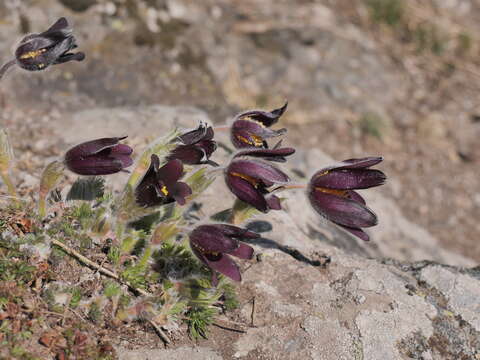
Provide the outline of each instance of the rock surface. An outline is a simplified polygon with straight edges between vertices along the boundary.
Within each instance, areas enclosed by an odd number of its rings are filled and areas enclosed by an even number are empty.
[[[178,348],[128,350],[123,343],[117,347],[121,359],[182,359],[191,357],[197,359],[386,359],[480,359],[480,309],[477,300],[480,296],[480,271],[466,268],[474,265],[473,261],[441,248],[435,238],[422,228],[406,220],[394,203],[372,189],[365,193],[369,206],[379,214],[380,225],[371,230],[372,243],[363,243],[322,219],[312,211],[301,192],[285,193],[284,211],[256,217],[249,227],[262,233],[262,238],[252,243],[261,255],[254,264],[245,264],[241,293],[245,301],[235,319],[246,333],[234,335],[226,345],[217,345],[224,334],[220,333],[194,348],[183,345]],[[209,120],[205,112],[191,107],[173,107],[156,105],[142,108],[111,108],[86,110],[73,115],[74,121],[68,126],[57,129],[68,143],[73,144],[89,137],[93,131],[106,136],[127,133],[132,135],[130,141],[139,144],[142,134],[160,135],[168,131],[172,123],[185,128],[194,127],[197,121]],[[319,150],[306,152],[299,149],[296,157],[287,163],[291,173],[308,173],[333,161]],[[207,214],[229,207],[233,199],[219,178],[199,201],[204,204],[203,211]],[[213,159],[221,162],[229,157],[221,147]],[[118,184],[122,177],[113,179]]]

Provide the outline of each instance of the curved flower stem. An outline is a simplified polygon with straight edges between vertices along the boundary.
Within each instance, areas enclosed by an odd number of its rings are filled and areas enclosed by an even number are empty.
[[[7,171],[1,171],[0,174],[0,176],[7,187],[8,194],[13,198],[16,199],[18,196],[16,189]]]
[[[0,69],[0,80],[2,79],[4,75],[8,70],[11,67],[16,64],[16,60],[14,59],[4,64]]]
[[[144,296],[153,296],[150,293],[140,288],[134,286],[128,282],[124,281],[115,273],[97,264],[68,246],[58,240],[52,239],[51,242],[54,245],[58,246],[68,254],[75,258],[82,263],[89,267],[94,269],[99,272],[118,281],[120,283],[128,286],[132,290]]]
[[[271,191],[271,192],[275,192],[275,193],[284,191],[288,190],[305,189],[308,187],[308,184],[296,183],[290,183],[292,184],[281,185]]]
[[[213,127],[214,132],[220,132],[229,131],[231,127],[231,125],[223,124],[225,125],[221,125]]]

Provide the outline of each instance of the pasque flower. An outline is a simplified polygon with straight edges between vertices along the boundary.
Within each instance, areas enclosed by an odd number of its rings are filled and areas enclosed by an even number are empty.
[[[130,155],[134,150],[127,145],[118,143],[127,137],[102,138],[82,143],[68,150],[65,156],[65,163],[68,169],[75,173],[82,175],[106,175],[119,172],[132,165],[133,161]]]
[[[216,142],[213,140],[214,134],[213,128],[203,123],[201,123],[198,128],[185,133],[179,137],[180,144],[172,151],[168,158],[170,160],[177,159],[181,160],[184,164],[195,165],[209,163],[207,164],[218,165],[209,159],[210,157],[217,147]]]
[[[237,264],[232,260],[230,256],[234,256],[243,259],[251,259],[254,251],[252,247],[241,242],[242,239],[253,239],[261,237],[258,234],[235,226],[224,224],[211,224],[207,225],[201,225],[195,228],[189,235],[190,245],[193,252],[206,266],[213,270],[213,282],[215,286],[217,282],[216,271],[236,281],[241,281],[241,275]]]
[[[225,181],[231,192],[239,199],[249,204],[262,212],[267,212],[271,209],[276,210],[280,210],[281,206],[279,198],[272,193],[272,187],[276,184],[284,184],[289,181],[289,177],[279,169],[264,160],[275,160],[293,154],[295,150],[291,148],[280,148],[276,149],[255,149],[239,152],[230,163],[225,172]],[[261,157],[263,159],[252,159],[242,156]]]
[[[66,19],[62,17],[55,22],[48,30],[39,34],[30,34],[23,38],[20,43],[15,52],[16,64],[22,68],[31,71],[42,70],[53,64],[58,64],[67,62],[72,60],[81,61],[86,57],[83,52],[74,53],[69,52],[78,46]]]
[[[231,141],[236,148],[249,148],[253,147],[262,148],[269,148],[266,139],[274,137],[277,137],[286,133],[286,129],[273,130],[269,127],[275,124],[286,110],[288,103],[286,103],[281,108],[275,109],[269,112],[257,110],[253,110],[241,113],[235,117],[231,129]]]
[[[176,201],[179,205],[184,205],[186,201],[185,197],[189,196],[192,192],[190,188],[186,183],[178,181],[183,175],[183,165],[181,161],[177,159],[168,161],[164,166],[160,167],[160,161],[157,155],[152,154],[149,168],[135,190],[136,200],[139,205],[147,207],[163,205]]]
[[[368,158],[350,159],[329,167],[320,170],[314,174],[310,181],[308,188],[308,196],[311,204],[318,213],[363,240],[368,241],[370,237],[361,229],[374,226],[378,223],[377,216],[366,205],[365,201],[354,189],[364,189],[377,186],[384,184],[386,177],[382,171],[369,168],[379,163],[384,159],[381,157],[366,157]]]

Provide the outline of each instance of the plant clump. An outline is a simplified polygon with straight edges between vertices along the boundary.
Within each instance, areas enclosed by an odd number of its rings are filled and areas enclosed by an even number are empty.
[[[121,330],[130,326],[149,327],[168,345],[185,323],[192,338],[207,337],[209,327],[220,313],[234,309],[238,304],[235,287],[231,281],[241,281],[241,266],[238,262],[254,258],[254,244],[259,235],[246,229],[246,223],[254,214],[282,210],[280,191],[303,188],[316,211],[352,234],[364,240],[369,238],[361,228],[376,225],[377,217],[354,190],[380,185],[386,180],[382,171],[369,169],[383,158],[351,159],[318,171],[308,184],[296,184],[276,163],[286,162],[296,149],[281,146],[281,141],[270,147],[268,140],[284,135],[287,129],[274,130],[270,129],[286,111],[286,105],[272,111],[250,110],[237,115],[229,125],[231,141],[237,150],[226,165],[213,161],[217,147],[214,127],[208,124],[192,124],[193,130],[176,129],[158,138],[140,152],[121,142],[127,137],[93,139],[73,147],[61,158],[47,165],[41,176],[37,204],[19,198],[10,175],[14,159],[6,131],[0,130],[0,174],[9,194],[7,205],[0,210],[0,358],[39,359],[51,354],[60,359],[113,359],[117,355],[104,334],[111,329]],[[60,19],[53,27],[24,41],[31,51],[18,57],[31,62],[42,56],[58,56],[49,60],[52,65],[84,57],[68,52],[77,46],[65,19]],[[237,198],[221,219],[215,213],[205,221],[191,215],[196,202],[217,176],[223,176],[227,187]],[[103,176],[123,172],[126,178],[123,191],[116,193],[107,188]],[[81,175],[66,191],[57,187],[66,170]],[[30,353],[22,346],[32,341],[43,346],[43,352]],[[49,36],[57,31],[59,43],[48,43]],[[21,66],[27,70],[40,70],[31,66]]]

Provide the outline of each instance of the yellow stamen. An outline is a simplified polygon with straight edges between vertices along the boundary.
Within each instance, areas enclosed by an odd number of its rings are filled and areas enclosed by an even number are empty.
[[[241,140],[240,141],[256,147],[260,147],[263,146],[263,140],[262,138],[258,136],[253,134],[249,134],[252,139],[253,137],[253,140],[249,140],[249,139],[244,137],[240,135],[236,135],[237,139]]]
[[[169,194],[168,190],[167,190],[166,186],[164,186],[160,189],[162,193],[166,196],[170,195]]]
[[[44,47],[44,49],[40,49],[35,51],[31,51],[23,54],[20,56],[20,59],[23,59],[34,58],[47,51],[46,50]]]
[[[233,172],[229,173],[233,176],[239,177],[245,180],[251,184],[255,187],[257,187],[259,183],[256,179],[244,174]]]
[[[349,196],[347,190],[329,189],[321,187],[315,187],[315,190],[318,191],[325,193],[327,193],[339,196],[344,198]]]

